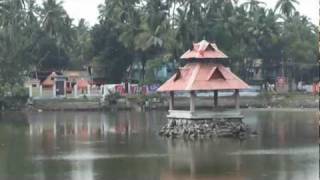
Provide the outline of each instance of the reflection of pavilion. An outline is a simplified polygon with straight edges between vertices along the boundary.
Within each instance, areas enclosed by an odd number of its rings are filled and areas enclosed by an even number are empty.
[[[207,180],[211,179],[224,180],[244,180],[245,178],[244,173],[241,167],[242,161],[241,157],[237,156],[231,157],[224,154],[226,149],[234,149],[236,145],[232,142],[223,140],[216,142],[213,144],[203,143],[198,141],[192,142],[184,141],[179,139],[177,140],[168,141],[169,163],[169,170],[162,172],[160,179],[167,180]],[[229,175],[219,174],[227,169],[234,173]],[[218,145],[221,143],[223,146]]]

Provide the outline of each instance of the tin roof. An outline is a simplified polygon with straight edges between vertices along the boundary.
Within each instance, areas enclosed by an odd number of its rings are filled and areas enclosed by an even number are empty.
[[[193,48],[184,53],[180,58],[183,59],[224,59],[229,57],[226,55],[221,51],[220,51],[215,43],[209,43],[208,41],[204,40],[201,41],[197,43],[193,43]]]
[[[211,63],[204,63],[197,62],[193,63],[190,63],[179,69],[176,74],[175,74],[156,91],[162,92],[175,91],[200,91],[205,90],[203,91],[214,90],[224,90],[243,89],[250,88],[247,84],[234,74],[230,70],[230,69],[223,66],[223,65]]]

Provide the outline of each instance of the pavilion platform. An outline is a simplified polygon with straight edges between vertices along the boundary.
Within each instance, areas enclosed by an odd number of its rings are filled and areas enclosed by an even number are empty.
[[[240,121],[245,117],[241,114],[240,110],[232,109],[225,109],[223,110],[210,110],[212,111],[206,110],[198,110],[194,112],[192,112],[185,110],[169,110],[169,112],[167,116],[168,119],[172,119],[189,120],[218,120],[222,119],[227,120],[240,120]]]

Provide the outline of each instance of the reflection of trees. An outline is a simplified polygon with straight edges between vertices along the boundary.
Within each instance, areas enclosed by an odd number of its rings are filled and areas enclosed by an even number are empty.
[[[143,113],[124,111],[117,113],[92,112],[87,113],[77,112],[60,112],[40,113],[30,114],[28,118],[29,122],[29,135],[33,145],[32,151],[50,158],[66,158],[71,157],[80,158],[89,158],[84,161],[75,161],[66,163],[67,170],[72,168],[71,179],[94,179],[94,175],[98,170],[105,177],[129,177],[126,179],[141,179],[141,177],[159,177],[159,161],[152,159],[152,161],[148,158],[126,159],[111,159],[98,161],[89,157],[109,156],[121,154],[151,154],[163,153],[165,147],[155,139],[157,128],[157,122],[152,113]],[[45,162],[39,169],[45,176],[50,174],[44,166],[49,163]],[[55,162],[49,162],[59,173],[65,171],[65,169],[58,169],[59,167],[55,166]],[[130,167],[126,171],[122,167]],[[45,146],[42,144],[50,144]]]
[[[43,179],[94,179],[96,174],[107,179],[157,179],[160,175],[160,179],[169,180],[191,179],[195,180],[218,179],[243,179],[249,176],[253,179],[294,179],[298,176],[302,179],[310,179],[314,171],[309,162],[305,165],[299,161],[312,161],[313,155],[305,155],[309,157],[302,157],[294,155],[250,155],[230,155],[230,153],[241,150],[245,152],[249,150],[282,150],[286,151],[288,147],[297,146],[301,147],[313,143],[313,133],[317,131],[317,118],[315,113],[302,112],[247,112],[245,121],[258,129],[258,136],[241,142],[237,140],[216,138],[209,142],[174,140],[162,140],[157,135],[158,128],[165,122],[160,120],[165,118],[165,113],[157,112],[143,113],[122,111],[117,113],[91,112],[55,112],[31,113],[26,117],[18,115],[2,116],[0,122],[0,144],[5,143],[4,147],[0,147],[0,179],[9,179],[18,173],[20,177],[31,174],[36,175],[30,179],[38,180]],[[163,154],[167,152],[169,157],[151,158],[131,158],[130,155],[141,154]],[[114,158],[99,160],[90,157],[119,155],[124,154],[129,158]],[[15,123],[27,118],[29,125],[22,123]],[[261,178],[261,171],[269,176]],[[46,160],[33,160],[40,156]],[[10,124],[9,120],[15,122]]]
[[[310,111],[310,113],[303,111],[292,111],[288,110],[290,111],[257,112],[259,121],[258,122],[260,127],[257,132],[260,132],[259,137],[261,137],[261,142],[264,142],[265,145],[269,146],[268,148],[278,147],[291,145],[292,146],[296,146],[302,143],[312,143],[316,142],[316,138],[315,134],[317,134],[316,122],[315,120],[316,113]]]
[[[28,149],[29,145],[27,142],[27,137],[25,136],[27,127],[26,118],[25,114],[17,112],[15,113],[10,113],[0,112],[0,179],[9,179],[10,176],[14,175],[18,172],[24,174],[30,173],[31,169],[28,164],[25,160],[29,153]]]
[[[29,132],[30,136],[35,137],[46,137],[50,138],[55,139],[59,137],[75,137],[81,140],[89,140],[90,138],[97,139],[103,136],[107,133],[108,128],[108,124],[107,119],[104,115],[99,113],[90,115],[88,117],[87,113],[71,113],[66,112],[66,113],[53,112],[47,113],[43,113],[29,114]]]
[[[156,145],[152,140],[157,135],[158,127],[157,117],[152,114],[154,113],[147,113],[125,111],[117,113],[108,113],[108,114],[101,112],[86,113],[82,112],[54,112],[32,113],[28,115],[29,129],[29,136],[36,141],[32,141],[39,144],[33,144],[36,146],[45,146],[47,150],[54,148],[55,143],[66,145],[68,145],[67,139],[70,143],[75,140],[80,141],[105,141],[105,143],[112,142],[118,144],[127,144],[128,146],[134,144],[140,144],[140,146],[147,146],[147,147]]]

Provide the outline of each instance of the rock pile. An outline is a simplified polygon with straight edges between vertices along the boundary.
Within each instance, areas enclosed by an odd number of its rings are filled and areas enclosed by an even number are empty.
[[[252,134],[256,134],[256,132],[252,132],[248,125],[244,124],[241,120],[227,120],[223,119],[209,120],[192,120],[174,119],[170,119],[167,124],[160,129],[159,135],[164,137],[179,138],[202,139],[206,139],[216,137],[229,137],[240,138],[242,139],[247,137]]]

